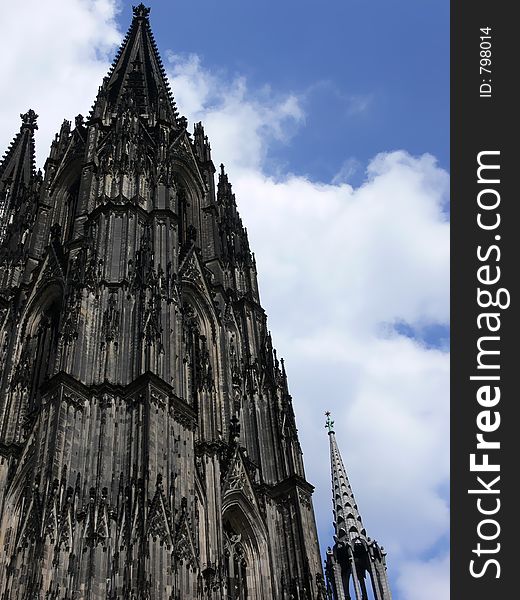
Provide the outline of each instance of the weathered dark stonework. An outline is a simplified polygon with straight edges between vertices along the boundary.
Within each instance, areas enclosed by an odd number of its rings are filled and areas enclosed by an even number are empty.
[[[34,134],[37,116],[32,110],[23,115],[21,128],[0,164],[0,600],[76,600],[323,599],[325,594],[311,495],[313,488],[306,480],[285,370],[274,352],[258,293],[256,267],[224,167],[215,186],[210,146],[200,123],[188,134],[186,120],[178,114],[150,28],[147,7],[135,7],[132,24],[87,118],[65,121],[52,144],[43,175],[34,168]]]

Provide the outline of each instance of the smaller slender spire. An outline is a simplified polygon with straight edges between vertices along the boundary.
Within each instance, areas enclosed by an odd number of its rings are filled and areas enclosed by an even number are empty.
[[[235,200],[234,196],[232,192],[232,187],[230,183],[223,163],[221,163],[219,177],[218,182],[218,186],[217,201],[222,204],[227,203],[235,204]]]
[[[285,367],[285,362],[283,357],[281,358],[280,359],[281,371],[282,381],[284,385],[284,386],[287,390],[287,377]]]
[[[19,114],[22,121],[20,128],[0,162],[0,244],[4,242],[6,238],[8,224],[12,222],[15,216],[19,211],[21,204],[27,200],[27,194],[36,177],[34,131],[38,129],[37,122],[38,115],[30,108],[26,113]]]
[[[337,541],[352,541],[358,538],[366,539],[366,533],[362,521],[338,446],[335,435],[334,426],[330,411],[325,412],[327,418],[325,426],[328,430],[330,445],[331,471],[332,481],[333,505],[335,519],[334,524]]]
[[[330,446],[333,504],[335,536],[335,545],[327,550],[326,569],[327,579],[331,590],[333,600],[344,600],[349,597],[358,600],[368,600],[367,586],[371,584],[374,600],[391,600],[391,593],[388,582],[385,553],[376,541],[367,537],[362,521],[337,443],[331,414],[328,410],[325,414],[327,418],[325,425],[328,431]]]
[[[35,161],[34,132],[38,129],[37,120],[38,116],[34,110],[30,109],[25,113],[21,113],[20,116],[22,123],[18,134],[16,134],[9,147],[0,162],[0,177],[9,176],[12,181],[17,177],[14,171],[23,172],[26,184],[30,177],[35,171]]]
[[[223,164],[221,164],[217,187],[217,196],[216,200],[219,208],[219,224],[222,237],[222,251],[224,260],[236,264],[240,263],[248,266],[252,266],[252,259],[249,244],[247,231],[244,227],[237,208],[235,195]]]
[[[208,138],[205,134],[204,129],[202,122],[199,122],[194,124],[194,146],[195,152],[197,156],[202,163],[209,163],[211,160],[211,148],[209,143]],[[214,169],[213,164],[211,166],[212,172]]]

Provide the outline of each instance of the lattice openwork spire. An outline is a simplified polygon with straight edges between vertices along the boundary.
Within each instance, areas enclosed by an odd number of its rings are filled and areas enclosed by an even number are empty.
[[[338,446],[333,426],[334,422],[331,418],[330,412],[326,411],[327,420],[325,426],[328,430],[330,446],[331,469],[334,517],[334,523],[336,535],[338,540],[348,539],[349,541],[361,537],[366,539],[366,533],[362,521]]]
[[[387,578],[385,553],[378,543],[367,536],[337,443],[331,412],[325,412],[327,419],[325,425],[329,436],[332,484],[335,542],[334,547],[327,550],[326,573],[333,600],[342,600],[353,598],[357,600],[367,600],[370,596],[378,600],[392,600]],[[368,595],[369,584],[371,584],[373,597]]]

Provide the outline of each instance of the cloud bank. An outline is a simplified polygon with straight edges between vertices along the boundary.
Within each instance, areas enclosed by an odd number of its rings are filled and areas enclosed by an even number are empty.
[[[37,140],[37,162],[42,165],[48,154],[51,142],[65,117],[70,120],[80,113],[86,115],[92,106],[98,88],[107,72],[110,58],[115,48],[121,41],[122,35],[116,23],[117,3],[112,0],[23,0],[23,2],[12,3],[2,11],[2,33],[0,44],[2,51],[2,75],[4,83],[1,97],[2,117],[0,124],[0,144],[6,145],[18,131],[20,122],[19,115],[31,108],[40,116]]]

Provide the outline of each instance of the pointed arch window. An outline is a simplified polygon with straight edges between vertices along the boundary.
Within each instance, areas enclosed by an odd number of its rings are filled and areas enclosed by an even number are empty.
[[[183,305],[183,333],[185,376],[186,386],[186,400],[197,409],[199,402],[199,396],[202,391],[209,390],[213,387],[213,371],[211,363],[210,352],[204,326],[193,307],[190,303],[185,302]]]
[[[30,408],[34,408],[39,395],[39,391],[42,384],[51,374],[56,356],[58,336],[59,320],[59,309],[57,305],[53,304],[43,313],[35,333],[31,341],[31,345],[33,350],[34,364],[30,398]]]
[[[183,362],[185,366],[185,374],[184,378],[186,387],[185,390],[185,400],[196,408],[198,399],[197,392],[198,363],[197,359],[198,342],[200,335],[199,324],[194,308],[188,303],[183,304],[183,335],[184,355]]]
[[[44,381],[51,376],[56,361],[59,332],[60,310],[61,302],[56,290],[47,290],[42,294],[43,298],[42,303],[28,320],[27,334],[14,372],[13,383],[26,390],[29,396],[29,409],[34,408],[40,392],[40,388]]]
[[[227,591],[226,600],[248,600],[247,575],[247,563],[245,547],[242,543],[242,535],[235,532],[229,523],[224,524],[225,551],[224,549],[225,563],[226,587]]]
[[[186,245],[187,239],[188,219],[187,212],[187,208],[189,204],[185,188],[179,184],[177,190],[177,199],[178,205],[177,210],[179,218],[179,244],[181,248]]]
[[[64,228],[65,238],[63,239],[68,240],[72,238],[74,223],[79,197],[80,179],[76,179],[68,189],[65,196],[66,204],[66,225]]]
[[[40,402],[42,384],[52,373],[56,362],[59,324],[59,305],[58,298],[53,298],[44,310],[41,306],[35,308],[33,315],[29,317],[25,338],[19,340],[20,351],[13,366],[9,392],[10,398],[9,403],[13,417],[8,427],[8,438],[14,440],[23,441],[27,423],[31,421],[31,416],[38,407]]]

